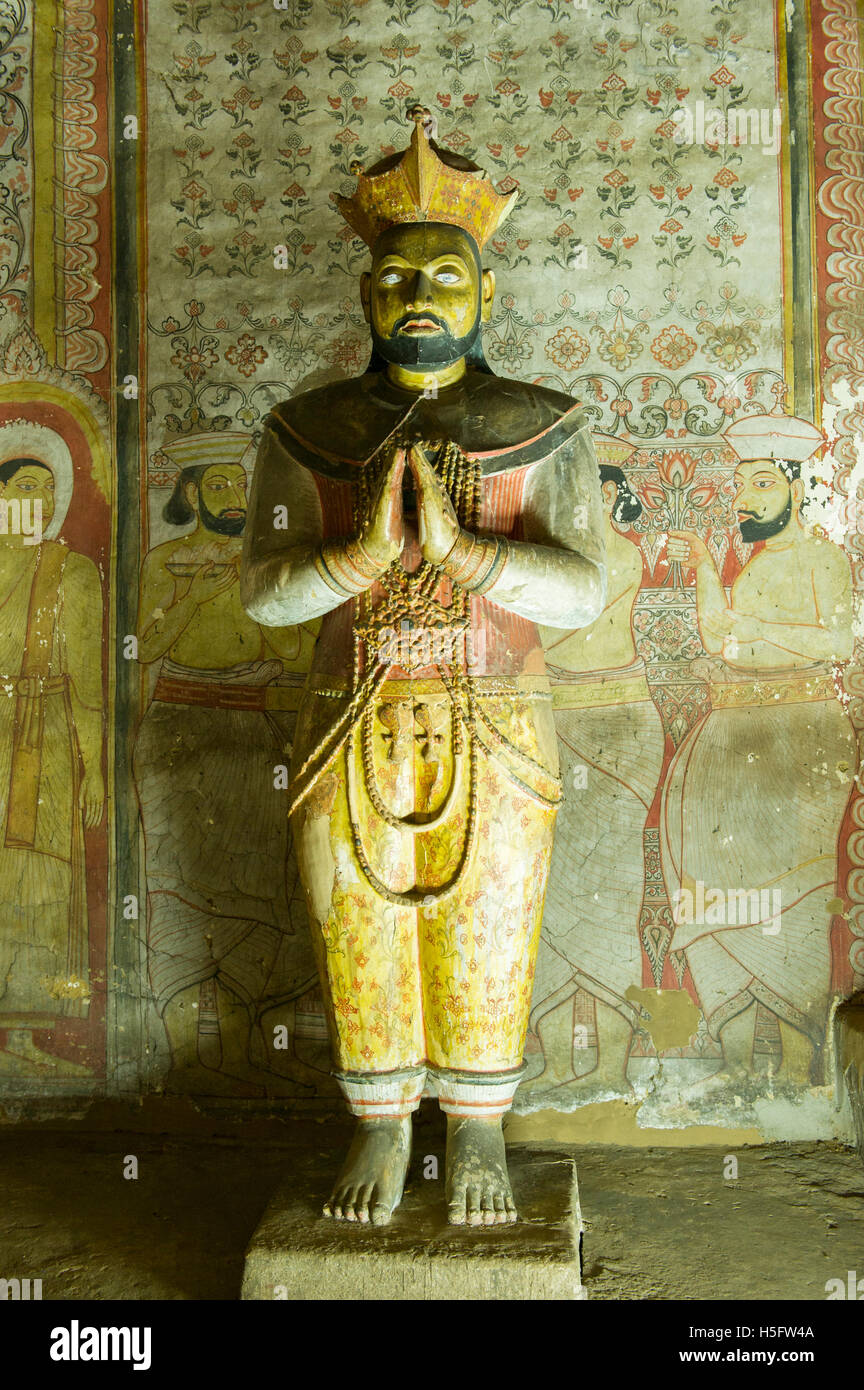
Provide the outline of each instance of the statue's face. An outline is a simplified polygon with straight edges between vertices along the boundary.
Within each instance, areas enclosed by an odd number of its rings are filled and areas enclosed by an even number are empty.
[[[198,508],[202,523],[209,530],[217,534],[235,536],[242,534],[246,519],[246,474],[241,464],[214,464],[204,474],[198,486]]]
[[[374,247],[372,271],[361,280],[361,293],[375,348],[386,361],[399,365],[447,366],[464,357],[476,340],[482,320],[489,318],[494,292],[494,275],[482,271],[475,243],[461,228],[439,223],[397,225],[383,234]]]
[[[48,467],[35,464],[26,464],[15,472],[5,485],[0,485],[0,496],[8,503],[16,499],[20,502],[28,501],[31,509],[30,515],[34,515],[33,506],[37,501],[41,506],[41,516],[43,528],[47,526],[54,514],[55,483],[53,474]]]
[[[735,505],[742,539],[747,542],[755,542],[780,533],[788,525],[794,510],[799,510],[803,488],[800,480],[790,483],[776,463],[769,459],[748,460],[739,465],[734,476],[736,487]]]

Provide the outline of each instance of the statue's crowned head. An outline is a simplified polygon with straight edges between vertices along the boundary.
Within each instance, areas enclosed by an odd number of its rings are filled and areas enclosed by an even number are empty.
[[[495,284],[493,272],[482,270],[481,250],[511,209],[519,190],[501,196],[483,170],[463,158],[443,150],[429,137],[430,112],[416,105],[409,112],[415,126],[409,147],[380,161],[365,173],[352,166],[359,176],[355,194],[335,200],[344,219],[372,250],[372,269],[361,278],[361,294],[376,353],[387,362],[400,366],[434,369],[449,366],[470,354],[478,339],[481,322],[490,316]]]

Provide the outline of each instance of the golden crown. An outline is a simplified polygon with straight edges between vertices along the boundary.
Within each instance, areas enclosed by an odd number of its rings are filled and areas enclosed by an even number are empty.
[[[508,195],[499,194],[485,172],[464,158],[444,151],[430,138],[428,127],[431,123],[430,111],[420,106],[413,106],[408,113],[415,125],[409,147],[385,158],[365,172],[359,163],[352,164],[351,171],[359,175],[356,192],[349,198],[337,195],[336,202],[343,218],[371,249],[382,233],[390,227],[407,223],[440,222],[459,226],[472,237],[481,250],[511,209],[518,197],[518,188]]]

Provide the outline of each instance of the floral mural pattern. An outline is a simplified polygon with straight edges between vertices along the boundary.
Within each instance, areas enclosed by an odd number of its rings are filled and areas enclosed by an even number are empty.
[[[504,290],[486,336],[486,354],[497,372],[542,380],[588,400],[601,427],[651,440],[682,429],[664,402],[688,398],[677,387],[661,398],[648,386],[649,409],[624,410],[623,374],[690,369],[698,392],[718,398],[742,369],[760,369],[762,391],[782,377],[781,254],[776,163],[759,144],[679,143],[674,113],[696,99],[721,110],[775,106],[771,16],[730,0],[707,8],[698,3],[527,4],[525,0],[396,0],[373,8],[354,0],[287,0],[284,6],[214,1],[170,7],[150,25],[150,218],[161,230],[151,243],[150,382],[157,393],[179,381],[166,324],[194,296],[214,322],[211,360],[194,380],[182,372],[184,409],[195,413],[198,393],[219,385],[231,414],[247,405],[247,382],[268,383],[277,395],[364,367],[363,323],[356,321],[356,278],[368,254],[334,212],[330,194],[353,189],[352,163],[371,163],[406,142],[405,106],[419,99],[433,110],[440,144],[485,166],[501,192],[520,189],[518,205],[485,252]],[[249,426],[259,425],[268,400],[262,391],[249,408]],[[154,401],[155,443],[165,420]],[[706,411],[696,436],[710,432]]]

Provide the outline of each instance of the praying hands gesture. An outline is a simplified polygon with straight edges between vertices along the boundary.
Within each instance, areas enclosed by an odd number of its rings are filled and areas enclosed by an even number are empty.
[[[408,464],[414,479],[417,501],[418,522],[420,547],[425,560],[434,565],[441,565],[453,549],[461,533],[461,528],[451,501],[434,470],[419,447],[413,446],[408,450]]]
[[[417,501],[417,520],[420,547],[424,558],[433,565],[441,565],[453,549],[462,532],[451,501],[434,470],[420,447],[411,445],[407,450],[403,447],[393,447],[377,490],[368,522],[360,537],[360,543],[371,561],[384,568],[398,557],[404,545],[404,520],[402,508],[402,489],[404,471],[407,465],[413,477]]]
[[[386,569],[400,555],[404,542],[402,505],[402,483],[406,459],[405,448],[395,447],[391,451],[388,463],[378,486],[369,519],[360,536],[360,543],[371,561],[382,569]]]

